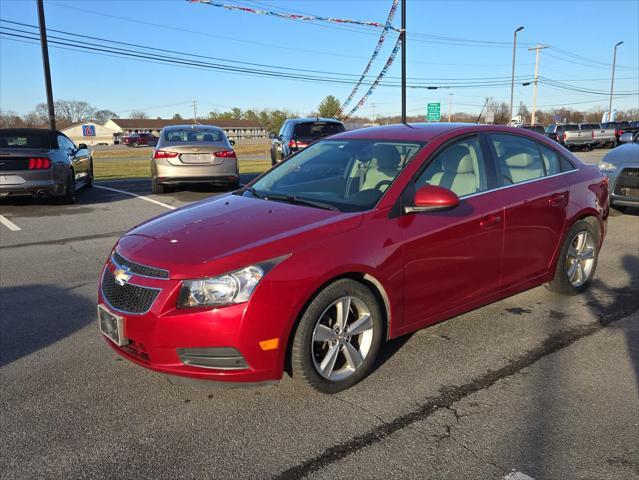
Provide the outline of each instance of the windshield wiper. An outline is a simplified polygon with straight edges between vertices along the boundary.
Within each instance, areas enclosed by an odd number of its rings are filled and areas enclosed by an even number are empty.
[[[248,191],[256,197],[262,199],[266,198],[265,195],[262,194],[257,192],[253,187],[247,186],[242,190],[247,191]]]
[[[318,208],[335,211],[339,211],[338,208],[330,204],[318,201],[308,199],[300,198],[293,194],[267,194],[264,198],[273,200],[286,201],[292,203],[306,205]]]

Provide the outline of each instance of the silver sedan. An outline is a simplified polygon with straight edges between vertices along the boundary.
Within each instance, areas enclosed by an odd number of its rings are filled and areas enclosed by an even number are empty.
[[[630,206],[639,207],[639,132],[633,133],[627,133],[622,136],[621,140],[623,144],[615,148],[608,153],[599,164],[600,170],[608,176],[609,180],[610,201],[612,206],[623,207]]]
[[[167,187],[193,183],[206,183],[227,186],[233,189],[239,188],[239,170],[237,157],[233,149],[234,142],[229,141],[223,131],[218,127],[199,125],[178,125],[163,128],[153,154],[151,167],[152,173],[152,193],[164,193]]]

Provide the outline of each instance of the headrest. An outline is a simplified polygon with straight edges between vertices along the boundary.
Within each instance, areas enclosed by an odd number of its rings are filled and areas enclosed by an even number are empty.
[[[461,174],[466,173],[474,173],[474,167],[469,148],[463,145],[456,145],[447,149],[443,152],[440,160],[442,165],[443,171],[447,173],[457,173]]]
[[[208,133],[203,135],[203,141],[213,142],[214,140],[214,138],[212,134],[211,134]]]
[[[377,164],[378,168],[382,169],[386,168],[388,169],[397,168],[401,160],[401,157],[396,147],[386,144],[377,144],[373,149],[372,156],[377,159]]]
[[[532,166],[536,159],[531,155],[527,153],[518,153],[509,156],[505,159],[505,163],[508,167],[513,168],[526,168]]]

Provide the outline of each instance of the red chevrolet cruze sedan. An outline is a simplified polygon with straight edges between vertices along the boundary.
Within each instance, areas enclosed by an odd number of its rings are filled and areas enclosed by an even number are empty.
[[[577,294],[586,289],[593,278],[608,216],[608,183],[595,166],[584,164],[564,148],[534,132],[506,127],[456,124],[415,124],[363,129],[339,134],[318,142],[276,166],[236,192],[211,198],[150,220],[128,232],[117,242],[102,272],[98,307],[99,327],[117,353],[138,364],[163,373],[197,379],[230,382],[262,382],[280,379],[284,371],[322,392],[338,392],[362,380],[372,369],[382,342],[542,284],[561,294]]]

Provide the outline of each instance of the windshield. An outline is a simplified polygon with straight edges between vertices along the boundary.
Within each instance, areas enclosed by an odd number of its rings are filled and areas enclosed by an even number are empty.
[[[220,130],[216,129],[172,129],[164,132],[164,141],[175,143],[182,142],[220,142],[224,141],[224,135]]]
[[[258,180],[250,187],[239,192],[243,195],[259,197],[271,200],[281,200],[299,203],[310,201],[342,211],[349,212],[369,210],[375,206],[389,186],[425,143],[375,140],[326,140],[314,144],[287,160]]]
[[[49,132],[20,132],[0,131],[0,148],[38,149],[51,149]]]
[[[308,123],[300,123],[295,126],[293,136],[299,138],[320,138],[342,132],[346,129],[344,127],[341,123],[325,122],[310,122]]]

